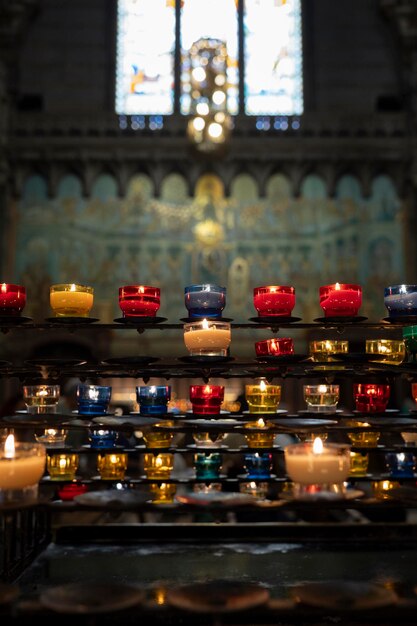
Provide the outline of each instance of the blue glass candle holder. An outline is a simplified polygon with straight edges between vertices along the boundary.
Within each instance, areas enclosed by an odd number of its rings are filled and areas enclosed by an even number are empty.
[[[389,452],[385,454],[385,462],[391,478],[413,478],[416,467],[416,462],[417,460],[416,455],[411,452]]]
[[[384,289],[384,304],[388,311],[389,317],[398,317],[417,316],[417,285],[406,285],[397,285],[389,286]]]
[[[118,434],[116,431],[97,429],[94,429],[89,432],[90,447],[93,449],[107,449],[116,447],[116,443]]]
[[[185,298],[185,305],[188,311],[189,318],[221,318],[224,309],[226,304],[226,288],[211,284],[198,284],[188,286],[184,288]]]
[[[246,470],[248,479],[266,479],[271,477],[271,473],[273,466],[272,453],[257,453],[249,453],[244,455],[244,466]]]
[[[140,407],[140,415],[157,415],[166,414],[168,411],[167,405],[171,398],[171,386],[137,386],[136,391],[137,401]]]
[[[96,416],[103,415],[107,413],[112,391],[111,386],[101,386],[97,385],[79,384],[76,393],[78,408],[78,414],[83,415],[92,415]]]
[[[221,454],[217,453],[211,453],[207,454],[203,453],[196,453],[194,460],[194,466],[196,474],[196,478],[201,479],[208,479],[210,480],[219,478],[222,461]]]

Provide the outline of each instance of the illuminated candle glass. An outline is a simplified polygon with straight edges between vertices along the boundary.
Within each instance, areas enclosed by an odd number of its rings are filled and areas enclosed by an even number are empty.
[[[35,438],[38,443],[42,443],[49,448],[54,447],[56,448],[65,446],[66,436],[67,438],[68,431],[64,429],[59,429],[49,428],[44,430],[42,434],[35,434]]]
[[[360,307],[362,303],[362,289],[360,285],[350,284],[336,283],[331,285],[321,286],[319,290],[320,305],[324,312],[326,317],[352,317],[357,316]]]
[[[222,433],[217,431],[215,432],[194,432],[193,437],[195,444],[199,447],[215,447],[220,445],[225,439],[228,433]]]
[[[87,415],[94,416],[104,415],[107,413],[111,397],[112,390],[111,386],[92,385],[86,384],[81,384],[77,386],[76,392],[78,411],[78,415]]]
[[[128,453],[120,453],[112,452],[110,453],[99,453],[97,459],[97,469],[102,480],[124,480],[128,462]]]
[[[294,347],[293,338],[284,337],[282,338],[275,338],[259,341],[255,343],[255,351],[257,356],[286,356],[294,354]]]
[[[411,383],[411,394],[414,401],[415,402],[417,402],[417,383]]]
[[[269,422],[265,422],[261,417],[256,421],[247,423],[244,429],[254,429],[256,432],[245,433],[245,437],[247,444],[250,448],[269,448],[273,447],[274,441],[276,434],[269,431],[273,425]]]
[[[350,476],[366,476],[368,470],[369,460],[369,454],[361,452],[356,452],[350,451]]]
[[[417,316],[417,285],[402,285],[397,285],[389,286],[384,289],[384,304],[388,312],[390,318],[394,318],[400,316]]]
[[[66,501],[72,501],[75,496],[81,495],[89,490],[87,485],[75,482],[72,482],[67,484],[62,485],[58,490],[58,495],[61,500]]]
[[[349,350],[349,342],[346,340],[314,340],[309,342],[309,354],[312,360],[316,362],[331,362],[337,360],[337,354],[346,354]]]
[[[270,478],[273,467],[273,458],[271,453],[262,452],[262,453],[254,452],[256,453],[246,453],[244,456],[244,467],[247,474],[247,478],[251,480],[264,479]]]
[[[378,384],[356,383],[353,386],[353,393],[355,402],[356,410],[363,413],[372,413],[385,412],[390,396],[390,386],[387,384]]]
[[[405,342],[403,340],[381,339],[367,339],[365,349],[366,349],[366,353],[379,356],[378,357],[375,362],[391,365],[399,365],[404,361],[406,354]]]
[[[119,305],[124,317],[154,317],[160,307],[160,288],[150,286],[138,285],[128,285],[119,288]]]
[[[197,284],[185,287],[184,291],[185,297],[185,305],[188,311],[189,317],[202,318],[221,318],[224,309],[226,304],[226,287],[222,287],[212,284]]]
[[[390,490],[397,489],[401,486],[400,482],[387,480],[381,481],[374,481],[371,485],[372,489],[372,493],[376,498],[381,499],[390,499]]]
[[[160,415],[168,413],[168,403],[171,398],[171,387],[162,385],[153,386],[140,386],[136,387],[136,393],[137,401],[140,407],[140,415]]]
[[[50,305],[54,313],[55,317],[88,317],[93,305],[94,295],[94,291],[93,287],[89,286],[74,284],[55,284],[50,287]]]
[[[281,400],[281,385],[266,384],[262,379],[259,384],[253,384],[245,385],[245,397],[248,404],[250,414],[251,413],[276,413],[279,404]]]
[[[251,495],[257,498],[262,499],[266,499],[269,491],[269,486],[267,482],[249,481],[251,482],[244,482],[240,483],[239,488],[240,492],[246,494]]]
[[[320,413],[335,413],[339,399],[340,391],[339,385],[317,384],[319,385],[303,385],[303,396],[309,411]]]
[[[19,316],[22,312],[26,303],[26,290],[24,286],[19,285],[2,283],[0,286],[0,316]]]
[[[348,437],[353,446],[360,447],[373,448],[377,447],[380,436],[380,432],[376,431],[368,430],[369,424],[362,422],[356,422],[353,420],[351,420],[346,423],[347,426],[360,427],[360,430],[348,432]]]
[[[262,286],[254,288],[253,293],[253,300],[254,306],[260,317],[275,316],[281,316],[290,317],[295,306],[296,299],[295,292],[295,288],[292,286]]]
[[[309,494],[308,486],[316,485],[319,492],[327,492],[331,493],[336,491],[344,492],[343,484],[348,478],[350,471],[350,446],[345,444],[329,443],[324,444],[318,436],[313,443],[302,443],[290,444],[284,448],[285,465],[287,474],[294,484],[293,489],[295,495]],[[336,490],[334,485],[340,486]]]
[[[417,360],[417,325],[403,327],[402,332],[406,350],[406,356],[409,361],[414,362]]]
[[[51,480],[74,480],[79,463],[79,455],[75,453],[65,454],[56,453],[58,454],[47,454],[47,469]]]
[[[228,351],[231,341],[231,327],[230,323],[204,319],[203,320],[184,324],[184,343],[189,352],[190,356],[227,356]]]
[[[221,483],[211,482],[207,483],[202,482],[198,483],[193,484],[193,491],[196,493],[204,493],[204,494],[223,491],[222,490],[222,485]]]
[[[159,453],[161,454],[146,453],[144,456],[144,470],[147,478],[154,479],[169,479],[173,469],[174,455],[169,453]]]
[[[152,500],[153,504],[158,504],[173,503],[174,499],[177,489],[176,485],[172,483],[152,483],[149,488],[152,495]]]
[[[4,503],[8,502],[29,500],[36,499],[38,495],[38,488],[39,482],[45,472],[46,450],[44,445],[39,443],[15,442],[14,434],[10,434],[6,439],[3,447],[0,451],[0,502]]]
[[[221,454],[217,453],[197,453],[194,457],[194,469],[195,467],[196,478],[201,479],[206,479],[210,480],[219,478],[222,462],[222,458]]]
[[[60,385],[55,385],[41,384],[39,385],[23,385],[23,399],[29,413],[33,414],[50,413],[56,413],[58,403],[60,396]]]
[[[221,406],[224,400],[224,386],[206,384],[208,385],[190,385],[189,390],[189,396],[192,406],[193,413],[203,415],[216,415],[220,414]]]
[[[95,449],[104,449],[115,448],[118,435],[116,431],[107,430],[103,429],[92,429],[89,433],[90,448]]]
[[[416,467],[416,455],[411,452],[387,452],[385,455],[385,460],[386,466],[391,478],[413,478]]]
[[[143,438],[147,447],[150,448],[169,448],[173,442],[174,433],[169,431],[155,431],[149,430],[143,433]],[[169,426],[169,422],[165,425]]]

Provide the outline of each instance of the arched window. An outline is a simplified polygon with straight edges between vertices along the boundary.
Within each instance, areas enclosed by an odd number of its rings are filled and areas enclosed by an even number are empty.
[[[232,116],[239,114],[254,116],[289,116],[303,114],[303,81],[301,15],[301,0],[118,0],[117,33],[116,86],[115,111],[120,115],[137,116],[137,129],[144,123],[141,116],[152,116],[155,129],[163,125],[162,116],[178,113],[186,115],[195,113],[197,104],[204,111],[206,105],[220,107]]]

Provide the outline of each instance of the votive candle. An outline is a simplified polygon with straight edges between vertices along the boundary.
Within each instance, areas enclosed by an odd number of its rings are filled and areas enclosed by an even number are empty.
[[[184,339],[185,345],[189,352],[190,356],[227,356],[228,351],[231,341],[231,327],[230,323],[204,319],[203,320],[184,324]]]
[[[144,454],[144,470],[147,478],[154,479],[169,479],[173,469],[174,455],[169,453],[161,453],[159,454],[149,453]]]
[[[127,453],[120,453],[112,452],[110,453],[100,453],[97,458],[97,469],[102,480],[124,480],[128,464],[128,457]]]
[[[251,480],[254,479],[267,479],[271,477],[271,473],[273,466],[273,458],[271,453],[263,452],[262,453],[257,452],[253,453],[246,453],[244,456],[244,467],[247,473],[247,478]]]
[[[326,317],[352,317],[357,316],[360,307],[362,303],[362,289],[360,285],[352,284],[336,283],[330,285],[320,286],[319,291],[320,305],[324,312]]]
[[[26,290],[24,286],[14,284],[2,283],[0,286],[0,316],[12,316],[16,317],[20,315],[24,308],[26,303]]]
[[[355,383],[353,386],[353,393],[355,401],[356,411],[364,413],[370,413],[385,412],[390,396],[390,384],[381,384]]]
[[[47,469],[51,480],[74,480],[79,463],[79,455],[75,453],[66,454],[57,453],[55,454],[47,454]]]
[[[160,415],[168,413],[168,404],[171,398],[171,387],[166,385],[152,385],[138,386],[137,385],[136,390],[137,401],[140,407],[140,415]]]
[[[368,470],[369,460],[369,454],[362,452],[350,451],[350,476],[366,476]]]
[[[248,404],[250,414],[251,413],[276,413],[279,404],[281,400],[281,386],[268,384],[262,379],[259,384],[253,384],[245,385],[245,397]]]
[[[416,467],[416,455],[411,452],[387,452],[385,455],[385,462],[391,478],[413,478]]]
[[[222,404],[224,400],[224,393],[225,389],[224,386],[218,385],[211,385],[208,384],[204,385],[190,385],[189,390],[189,396],[192,406],[193,413],[204,415],[216,415],[220,414]]]
[[[105,385],[99,385],[79,384],[76,389],[76,393],[78,409],[78,414],[82,415],[98,416],[107,414],[109,404],[111,399],[112,387]]]
[[[127,285],[119,288],[119,305],[124,317],[154,317],[160,307],[160,298],[161,290],[157,287],[142,285]]]
[[[219,478],[222,462],[222,458],[221,454],[217,453],[197,453],[194,457],[194,466],[197,479],[206,479],[210,480]]]
[[[350,470],[350,446],[345,444],[329,443],[323,444],[318,436],[313,443],[306,442],[302,443],[290,444],[284,448],[284,452],[286,471],[289,477],[293,482],[301,485],[324,484],[334,484],[343,483],[348,477]]]
[[[177,486],[173,483],[151,483],[149,488],[152,495],[152,504],[161,504],[172,503],[177,490]]]
[[[417,285],[409,285],[403,284],[401,285],[397,285],[389,286],[384,289],[384,303],[390,318],[402,316],[404,317],[417,315]]]
[[[259,341],[255,343],[255,351],[257,356],[286,356],[294,354],[294,346],[293,339],[288,337],[283,337],[281,338],[275,338]]]
[[[272,286],[262,286],[254,288],[253,293],[253,300],[254,306],[260,317],[275,316],[290,317],[296,301],[295,290],[294,286],[288,286],[274,285]]]
[[[23,399],[29,413],[33,414],[56,413],[58,403],[60,396],[60,385],[38,384],[40,385],[23,385]]]
[[[75,284],[55,284],[50,287],[50,305],[56,317],[88,317],[93,306],[94,294],[94,289],[90,286]]]
[[[248,447],[253,448],[269,448],[273,447],[274,441],[276,435],[274,432],[270,432],[272,425],[271,423],[263,420],[263,418],[260,418],[256,421],[247,423],[244,428],[250,430],[252,429],[256,432],[251,432],[245,433],[245,437]]]
[[[189,317],[194,318],[220,318],[225,307],[226,303],[226,287],[222,287],[214,284],[198,284],[185,287],[184,291],[185,305],[188,311]]]
[[[332,413],[336,411],[337,406],[339,399],[340,388],[339,385],[317,384],[319,385],[303,385],[303,395],[309,411],[320,413]]]
[[[406,350],[405,343],[403,340],[383,339],[367,339],[365,349],[367,354],[374,355],[378,357],[374,360],[379,363],[391,365],[399,365],[405,360]]]
[[[46,449],[44,445],[39,443],[19,442],[15,442],[15,438],[13,434],[9,434],[6,439],[3,447],[0,451],[0,502],[10,502],[8,501],[31,499],[36,498],[38,494],[38,484],[45,471]]]

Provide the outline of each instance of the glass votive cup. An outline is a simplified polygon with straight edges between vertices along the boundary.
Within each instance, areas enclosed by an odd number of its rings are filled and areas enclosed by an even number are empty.
[[[257,452],[253,453],[246,453],[244,456],[244,468],[246,471],[246,475],[249,480],[264,479],[270,478],[273,467],[273,458],[271,453],[264,452],[260,453]]]
[[[407,326],[403,327],[402,332],[406,350],[406,356],[408,361],[415,362],[417,359],[417,324],[412,326]]]
[[[224,309],[226,304],[226,287],[222,287],[214,284],[197,284],[195,285],[186,286],[184,290],[185,304],[190,318],[221,318]]]
[[[357,422],[351,421],[346,425],[359,426],[362,428],[360,430],[348,432],[348,437],[353,446],[359,447],[372,448],[377,447],[380,437],[381,432],[369,430],[365,427],[370,426],[365,423],[361,422]]]
[[[9,316],[16,317],[20,316],[26,304],[26,290],[24,286],[13,284],[2,283],[0,286],[0,316]]]
[[[166,385],[154,385],[146,386],[136,386],[136,396],[140,409],[140,415],[162,415],[168,413],[168,404],[171,398],[171,387]]]
[[[340,385],[317,384],[319,385],[303,385],[303,396],[306,403],[308,411],[316,413],[333,413],[336,411],[340,393]]]
[[[276,413],[278,407],[281,400],[281,385],[266,384],[262,379],[259,384],[251,384],[245,385],[245,397],[248,405],[249,413],[260,414]]]
[[[390,396],[390,386],[387,384],[381,384],[353,383],[353,392],[356,411],[363,413],[381,413],[385,412]]]
[[[259,317],[277,316],[286,317],[290,317],[295,306],[296,299],[295,292],[295,288],[292,286],[260,286],[253,289],[253,300],[254,306],[258,313]]]
[[[337,354],[346,354],[349,350],[349,342],[346,340],[314,340],[309,342],[309,355],[314,362],[330,362],[337,361]]]
[[[323,443],[327,441],[328,437],[328,433],[324,432],[320,432],[320,433],[310,431],[306,431],[302,430],[304,431],[297,431],[295,434],[301,443],[302,442],[312,442],[319,436]]]
[[[411,383],[411,394],[413,401],[417,403],[417,383]]]
[[[388,312],[389,318],[398,317],[417,316],[417,285],[392,285],[394,286],[389,286],[384,289],[384,304]]]
[[[50,287],[50,305],[55,317],[88,317],[93,306],[94,296],[94,289],[90,286],[75,284],[55,284]]]
[[[411,452],[387,452],[385,455],[385,461],[387,469],[391,478],[413,478],[416,467],[416,455]]]
[[[43,432],[38,434],[36,432],[34,435],[37,442],[43,444],[49,448],[57,448],[65,446],[66,439],[68,431],[64,429],[47,428]]]
[[[88,436],[90,443],[90,447],[93,449],[110,449],[116,447],[117,437],[118,439],[118,434],[116,431],[101,429],[91,429]]]
[[[84,494],[88,491],[88,486],[84,484],[76,482],[70,482],[72,483],[67,483],[61,486],[58,490],[58,495],[61,500],[66,501],[72,501],[76,496]]]
[[[152,497],[152,504],[159,504],[172,503],[176,494],[177,486],[173,483],[151,483],[149,487]]]
[[[211,482],[206,483],[202,482],[199,482],[194,484],[192,490],[196,493],[202,493],[206,494],[216,492],[216,493],[222,491],[222,485],[221,483]]]
[[[222,442],[226,439],[227,433],[214,431],[210,432],[194,432],[192,436],[195,444],[198,447],[214,447],[221,446]]]
[[[47,454],[47,470],[51,480],[74,480],[79,464],[79,455],[75,453],[63,454],[65,453],[58,453],[54,454]]]
[[[367,474],[369,462],[369,454],[361,452],[356,452],[350,451],[350,476],[366,476]]]
[[[149,430],[143,432],[143,438],[147,447],[150,448],[169,448],[173,442],[174,433],[169,431],[153,431]]]
[[[275,338],[259,341],[255,343],[255,351],[257,356],[286,356],[294,354],[294,347],[293,338],[284,337],[282,338]]]
[[[403,340],[381,339],[367,339],[365,343],[365,349],[367,354],[371,354],[377,357],[375,361],[379,363],[391,365],[399,365],[404,361],[406,354],[405,342]]]
[[[229,347],[231,342],[231,326],[229,322],[225,322],[203,319],[203,320],[184,324],[184,342],[190,356],[227,356]]]
[[[219,415],[221,410],[221,406],[224,400],[224,394],[225,390],[224,386],[218,385],[211,385],[207,384],[205,385],[190,385],[189,390],[189,396],[192,406],[192,410],[194,414],[205,415]]]
[[[144,470],[148,479],[169,479],[173,469],[174,459],[174,455],[170,453],[161,453],[159,454],[149,453],[144,454]]]
[[[201,479],[214,480],[219,478],[222,464],[222,457],[220,453],[196,453],[194,457],[194,466],[196,478]]]
[[[390,499],[390,491],[398,488],[402,485],[396,481],[384,480],[381,481],[373,481],[371,485],[372,493],[376,498],[381,499]]]
[[[112,453],[99,453],[97,459],[97,469],[100,475],[100,478],[104,480],[124,480],[128,462],[128,454],[126,453],[110,452]]]
[[[324,312],[326,317],[352,317],[357,316],[360,307],[362,303],[362,289],[360,285],[352,284],[335,283],[330,285],[320,286],[319,292],[320,305]]]
[[[245,433],[245,437],[248,447],[253,448],[272,448],[273,446],[276,433],[270,431],[273,425],[269,422],[265,422],[261,417],[256,421],[246,423],[244,428],[249,430],[247,431],[253,430],[253,432]]]
[[[60,396],[60,385],[38,384],[40,385],[23,385],[23,399],[29,414],[56,413],[58,403]]]
[[[160,307],[160,288],[150,286],[138,285],[127,285],[119,288],[119,305],[124,317],[154,317]]]
[[[84,384],[79,384],[76,389],[76,393],[78,412],[79,415],[88,415],[93,416],[105,415],[107,412],[111,398],[112,388],[111,386],[107,386]]]
[[[405,444],[411,446],[417,446],[417,431],[413,432],[414,431],[401,431],[401,435]]]
[[[4,445],[0,450],[0,503],[17,502],[36,500],[38,496],[39,481],[45,473],[46,457],[46,448],[42,443],[15,442],[14,435],[9,435]]]
[[[269,486],[268,482],[256,481],[251,481],[245,482],[240,483],[239,488],[239,492],[246,494],[251,495],[259,499],[266,499],[268,495],[269,491]]]

